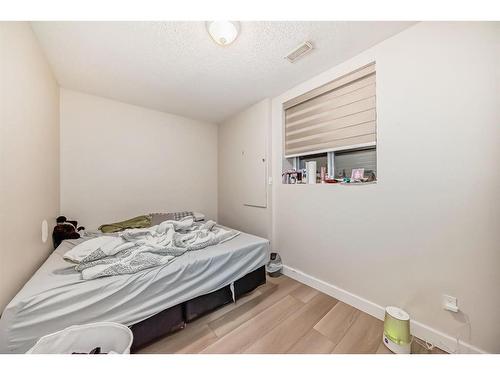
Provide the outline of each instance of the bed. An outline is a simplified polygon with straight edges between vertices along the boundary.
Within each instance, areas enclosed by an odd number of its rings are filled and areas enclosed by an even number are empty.
[[[264,265],[268,257],[269,241],[246,233],[240,235],[226,242],[200,250],[188,252],[166,265],[145,270],[135,274],[105,277],[92,280],[82,280],[72,265],[63,259],[63,254],[86,238],[63,241],[8,305],[0,318],[0,353],[24,353],[42,336],[72,325],[101,321],[114,321],[130,326],[134,334],[133,350],[145,345],[154,339],[182,328],[187,323],[201,315],[235,299],[265,282]]]

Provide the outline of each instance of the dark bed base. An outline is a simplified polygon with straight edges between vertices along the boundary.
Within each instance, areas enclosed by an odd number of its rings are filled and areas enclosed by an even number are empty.
[[[211,293],[197,297],[167,309],[145,320],[135,324],[130,327],[133,333],[134,338],[131,350],[133,352],[162,337],[184,328],[186,324],[226,304],[233,302],[232,293],[229,285]],[[243,295],[266,283],[265,266],[262,266],[246,275],[234,282],[234,292],[236,300]]]

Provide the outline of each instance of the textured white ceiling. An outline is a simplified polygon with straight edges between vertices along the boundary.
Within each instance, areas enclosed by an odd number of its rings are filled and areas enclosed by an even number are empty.
[[[205,22],[34,22],[32,26],[46,54],[60,85],[64,87],[137,105],[198,119],[217,123],[263,98],[276,95],[347,59],[410,26],[412,22],[242,22],[240,36],[231,46],[221,47],[212,42],[206,30]],[[307,40],[311,40],[316,48],[312,53],[293,64],[282,58],[300,43]]]

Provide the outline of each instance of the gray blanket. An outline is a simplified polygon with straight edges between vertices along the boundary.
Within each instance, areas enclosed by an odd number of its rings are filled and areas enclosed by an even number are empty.
[[[213,220],[201,223],[195,223],[192,217],[187,217],[179,221],[167,220],[158,225],[149,228],[133,229],[125,230],[115,237],[103,236],[86,241],[76,246],[70,251],[64,255],[64,258],[77,263],[75,269],[82,273],[83,279],[92,279],[107,276],[135,273],[145,269],[166,264],[187,251],[199,250],[232,239],[241,232],[226,229],[217,225]]]

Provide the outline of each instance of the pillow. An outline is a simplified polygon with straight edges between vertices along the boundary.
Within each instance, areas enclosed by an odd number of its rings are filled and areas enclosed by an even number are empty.
[[[64,259],[77,263],[78,263],[88,255],[94,251],[99,248],[105,248],[109,246],[114,247],[118,245],[119,243],[123,243],[125,241],[120,237],[105,236],[101,236],[83,242],[77,245],[63,255]]]
[[[205,215],[200,213],[188,211],[181,211],[183,212],[160,213],[154,213],[150,214],[151,218],[151,226],[157,225],[165,221],[169,220],[173,220],[178,221],[184,218],[184,217],[193,216],[194,221],[202,221],[205,219]]]

